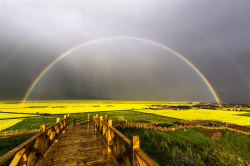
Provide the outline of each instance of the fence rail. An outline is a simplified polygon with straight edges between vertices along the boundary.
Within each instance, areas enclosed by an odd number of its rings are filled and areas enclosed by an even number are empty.
[[[123,128],[142,128],[155,130],[162,131],[174,131],[179,129],[192,128],[206,129],[215,130],[227,130],[234,131],[240,133],[247,134],[245,135],[250,135],[250,132],[247,132],[232,128],[231,129],[231,125],[225,126],[211,126],[193,125],[186,125],[188,124],[182,125],[177,125],[169,127],[158,127],[154,125],[161,124],[165,124],[161,122],[147,123],[129,122],[124,122],[120,121],[120,123],[118,120],[117,126],[119,126]]]
[[[151,166],[158,166],[158,164],[145,153],[140,149],[139,139],[139,135],[131,135],[131,139],[129,139],[116,129],[113,127],[111,119],[105,118],[105,120],[103,120],[103,115],[98,118],[98,114],[97,116],[94,116],[94,130],[101,135],[107,144],[108,149],[113,155],[117,161],[119,165],[132,166],[137,166],[135,165],[142,166],[146,165]]]
[[[40,132],[15,148],[10,151],[4,155],[0,157],[0,165],[1,165],[13,157],[14,157],[11,161],[10,165],[23,165],[32,166],[36,164],[39,160],[43,158],[46,152],[51,147],[53,143],[57,141],[58,137],[63,133],[65,132],[65,130],[69,124],[69,118],[65,116],[64,115],[64,119],[60,121],[60,117],[59,119],[58,117],[56,123],[51,126],[47,128],[45,124],[40,125]]]
[[[134,165],[143,166],[157,166],[159,165],[144,152],[140,148],[139,139],[139,135],[132,135],[130,140],[115,128],[113,127],[112,120],[105,116],[104,121],[102,115],[99,119],[97,115],[92,118],[89,114],[85,117],[76,118],[76,114],[74,117],[69,117],[69,113],[67,117],[65,114],[64,119],[57,118],[56,123],[47,128],[45,124],[42,124],[38,133],[29,139],[10,151],[4,155],[0,157],[0,165],[4,164],[6,161],[11,160],[10,165],[22,165],[31,166],[35,165],[46,156],[46,153],[64,132],[71,122],[74,126],[78,123],[90,123],[94,120],[94,132],[102,135],[103,138],[107,145],[108,151],[112,153],[116,160],[119,165],[130,166],[136,166]],[[116,124],[121,123],[119,122],[121,121],[113,123]]]

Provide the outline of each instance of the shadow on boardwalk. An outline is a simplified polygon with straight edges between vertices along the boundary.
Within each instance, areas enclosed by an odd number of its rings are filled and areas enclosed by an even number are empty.
[[[90,125],[86,124],[73,126],[70,126],[66,131],[53,146],[49,152],[45,156],[44,160],[41,160],[37,165],[41,166],[46,165],[55,165],[59,166],[68,165],[97,165],[95,166],[104,165],[116,165],[116,162],[112,154],[108,152],[107,147],[101,137],[101,136],[94,134],[93,124],[91,123]]]

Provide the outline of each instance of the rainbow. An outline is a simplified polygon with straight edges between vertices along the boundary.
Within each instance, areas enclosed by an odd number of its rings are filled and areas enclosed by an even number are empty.
[[[219,44],[216,43],[207,36],[206,36],[202,33],[196,29],[192,27],[187,24],[185,24],[182,22],[180,22],[167,16],[164,16],[170,21],[186,29],[195,34],[201,39],[202,39],[207,42],[219,52],[222,56],[230,65],[241,79],[243,79],[249,92],[250,92],[250,80],[248,76],[246,74],[237,63],[232,60],[232,58],[229,58],[226,52],[217,45]],[[158,17],[160,17],[159,15]]]
[[[111,36],[113,37],[109,37],[101,38],[97,39],[82,43],[70,49],[62,54],[47,66],[36,78],[32,83],[28,89],[22,101],[22,103],[26,103],[30,95],[36,86],[42,78],[55,64],[68,55],[81,48],[97,42],[99,42],[114,39],[129,39],[141,41],[149,43],[160,47],[167,50],[175,55],[181,59],[186,63],[196,72],[206,85],[211,93],[214,99],[218,104],[221,103],[219,98],[214,89],[209,82],[206,77],[202,74],[200,70],[196,67],[187,59],[182,55],[174,50],[158,42],[143,38],[128,36]]]

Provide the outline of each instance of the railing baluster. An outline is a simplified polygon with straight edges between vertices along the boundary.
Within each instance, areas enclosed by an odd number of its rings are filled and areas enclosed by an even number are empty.
[[[111,131],[110,127],[112,127],[112,120],[108,120],[108,125],[107,136],[107,140],[108,152],[112,151],[111,150],[109,146],[110,146],[111,136]]]
[[[136,158],[135,153],[135,148],[140,148],[139,141],[139,135],[134,134],[132,135],[131,136],[131,164],[132,166],[136,166],[136,159],[135,156]]]

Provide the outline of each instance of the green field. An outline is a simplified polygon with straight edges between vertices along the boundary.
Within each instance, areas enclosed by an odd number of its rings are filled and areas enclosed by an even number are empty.
[[[200,109],[194,108],[187,110],[155,110],[145,109],[158,104],[173,106],[180,105],[178,104],[172,104],[168,102],[152,101],[131,101],[109,100],[86,100],[84,101],[76,100],[74,101],[34,101],[23,104],[19,102],[0,102],[0,118],[1,120],[0,131],[2,131],[33,116],[40,116],[48,114],[56,115],[57,114],[65,114],[86,113],[107,111],[128,110],[133,110],[144,113],[156,114],[157,115],[187,120],[196,119],[203,119],[216,120],[226,122],[233,123],[246,126],[250,126],[249,113],[245,112],[235,111],[228,111],[225,109],[222,110],[218,109],[215,110],[211,109]],[[181,104],[187,106],[193,106],[190,104]],[[120,119],[123,120],[122,114]]]
[[[226,165],[231,166],[242,165],[246,165],[246,166],[250,164],[250,136],[234,132],[228,131],[222,131],[222,136],[218,141],[214,141],[208,138],[203,134],[204,130],[195,129],[191,129],[172,131],[158,131],[146,129],[118,129],[129,138],[131,133],[137,133],[140,137],[140,148],[161,165],[208,165],[206,166],[215,165]]]
[[[230,117],[249,118],[246,112],[237,112],[205,109],[205,110],[196,109],[184,110],[155,110],[145,109],[154,104],[158,104],[161,102],[147,102],[115,101],[56,101],[52,102],[33,102],[22,105],[18,103],[5,104],[1,102],[0,109],[2,116],[1,131],[7,131],[39,129],[41,124],[46,124],[48,127],[55,123],[57,117],[63,118],[64,114],[70,113],[71,118],[74,114],[78,117],[83,117],[88,115],[93,116],[97,114],[100,116],[106,115],[113,120],[140,122],[168,122],[168,125],[172,125],[180,119],[187,119],[191,116],[202,118],[211,114],[211,119],[222,118],[218,120],[230,121]],[[217,141],[212,140],[204,134],[204,130],[194,129],[183,129],[172,131],[159,131],[147,129],[127,129],[117,128],[130,139],[130,134],[138,134],[140,137],[140,148],[161,165],[250,165],[250,136],[230,131],[222,131],[222,137]],[[15,138],[0,140],[0,155],[5,153],[31,136],[25,137]],[[222,117],[223,113],[226,116]]]

